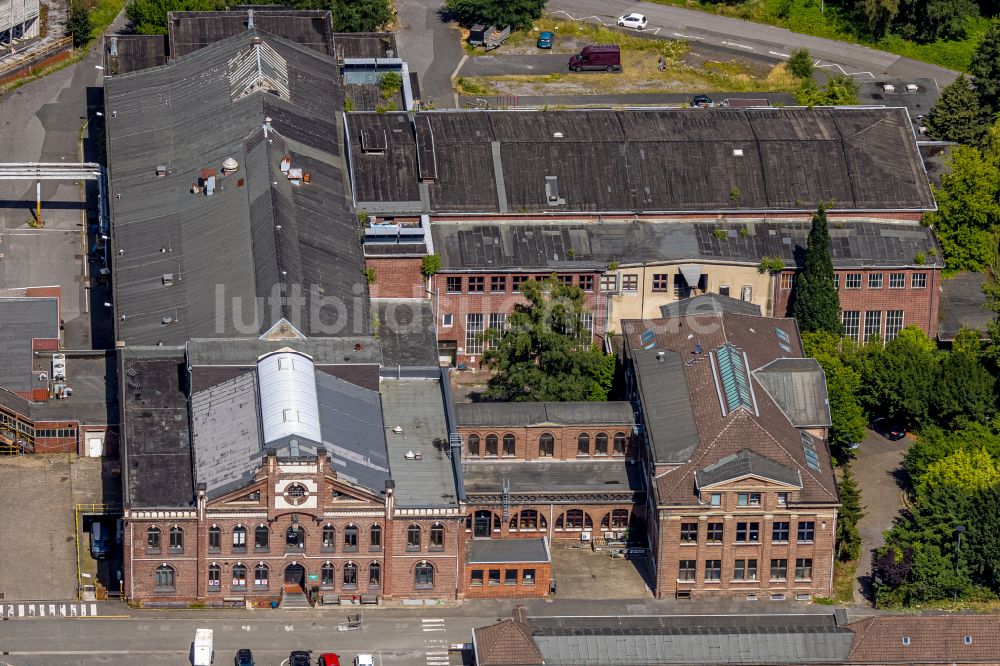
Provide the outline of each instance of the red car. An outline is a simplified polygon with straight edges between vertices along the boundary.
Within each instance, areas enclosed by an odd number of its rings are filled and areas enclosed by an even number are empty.
[[[320,655],[318,662],[319,666],[340,666],[339,656],[334,653],[325,653]]]

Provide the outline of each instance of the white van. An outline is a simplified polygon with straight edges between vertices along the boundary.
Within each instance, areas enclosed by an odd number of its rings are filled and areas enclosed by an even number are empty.
[[[214,661],[213,629],[196,629],[196,634],[192,649],[192,660],[193,666],[210,666]]]

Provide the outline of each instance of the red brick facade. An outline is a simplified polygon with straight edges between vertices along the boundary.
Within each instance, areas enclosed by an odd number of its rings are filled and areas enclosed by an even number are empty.
[[[439,345],[442,357],[452,354],[456,363],[472,368],[479,367],[484,343],[475,339],[476,333],[468,331],[469,315],[479,320],[484,331],[490,328],[497,315],[508,316],[516,304],[526,302],[515,288],[515,280],[528,279],[544,280],[550,277],[551,273],[530,274],[509,272],[504,273],[438,273],[431,279],[431,289],[438,301],[437,309],[438,319],[437,325]],[[584,289],[584,310],[591,315],[593,340],[598,343],[606,333],[607,297],[599,291],[600,271],[582,273],[559,273],[560,279]]]
[[[542,598],[548,596],[551,573],[551,563],[523,563],[505,564],[467,564],[464,573],[464,597],[469,598],[527,598],[531,597]]]
[[[470,460],[486,459],[533,460],[571,460],[633,458],[637,456],[636,443],[631,426],[615,425],[587,426],[546,425],[508,428],[487,428],[458,426],[463,440],[463,458]]]
[[[209,501],[201,497],[196,508],[188,510],[126,509],[125,568],[127,596],[133,601],[149,605],[200,602],[216,605],[251,602],[262,606],[281,599],[283,589],[306,590],[324,596],[455,598],[458,590],[459,561],[464,540],[463,519],[453,510],[413,512],[395,507],[391,488],[383,500],[338,481],[320,456],[319,463],[286,463],[269,456],[251,484],[230,494]],[[291,505],[291,487],[305,488],[301,504]]]
[[[869,338],[872,333],[886,340],[892,339],[901,327],[916,325],[932,338],[937,335],[941,272],[940,267],[928,267],[861,269],[835,269],[834,273],[838,281],[844,333],[858,341]],[[792,297],[794,290],[795,271],[785,270],[775,281],[775,316],[792,316]]]
[[[375,279],[369,286],[369,293],[372,298],[428,298],[425,288],[426,280],[422,273],[422,257],[368,257],[365,261],[367,268],[374,271]]]
[[[756,595],[760,598],[793,598],[798,595],[827,596],[831,595],[836,510],[830,507],[797,506],[795,492],[788,493],[787,503],[779,504],[779,491],[753,478],[718,492],[721,501],[718,506],[673,507],[659,511],[659,523],[650,530],[651,543],[657,554],[657,577],[656,594],[658,598]],[[740,504],[740,495],[759,494],[761,502]]]

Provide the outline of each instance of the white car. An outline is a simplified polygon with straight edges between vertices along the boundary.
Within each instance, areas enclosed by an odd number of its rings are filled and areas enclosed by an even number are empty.
[[[631,13],[619,17],[616,24],[620,27],[635,28],[633,29],[642,30],[646,28],[648,21],[647,17],[641,14],[635,13]]]

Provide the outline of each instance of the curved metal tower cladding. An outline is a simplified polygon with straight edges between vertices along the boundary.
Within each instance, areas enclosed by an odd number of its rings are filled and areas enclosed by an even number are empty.
[[[10,46],[21,40],[39,36],[40,26],[39,14],[40,8],[39,0],[0,0],[0,56],[8,55]]]

